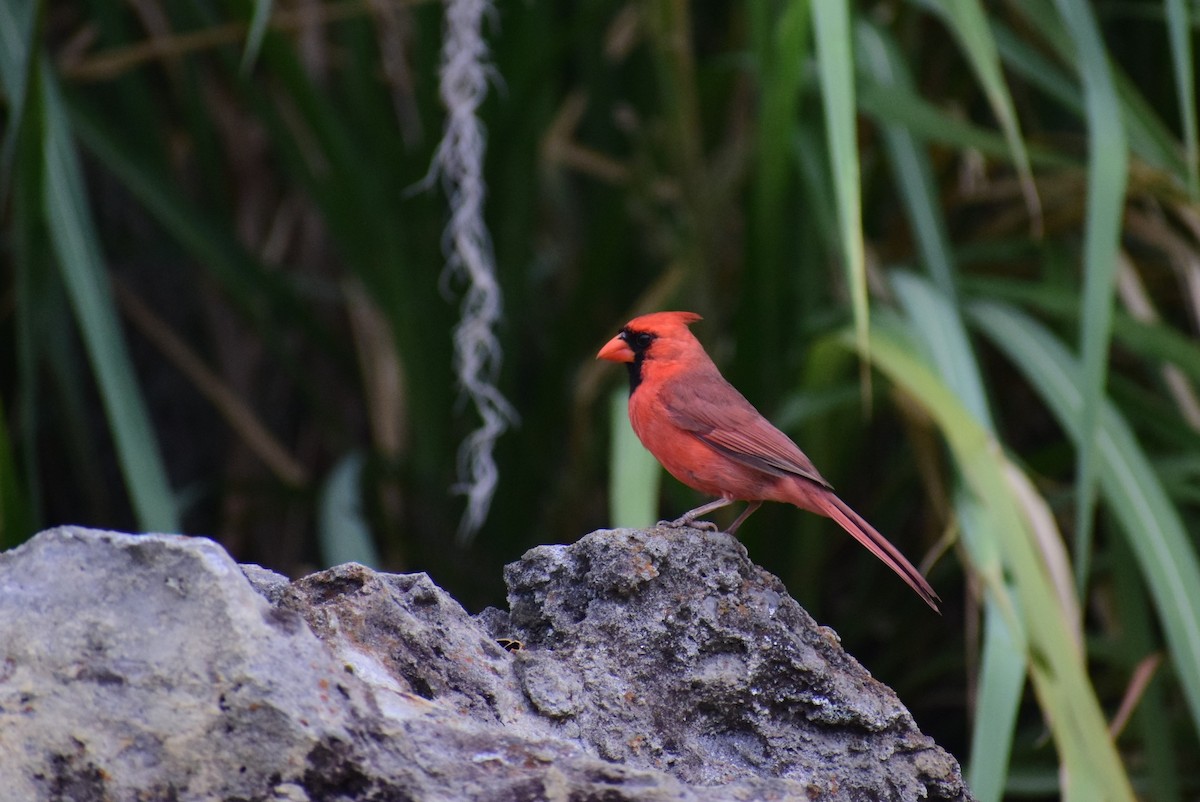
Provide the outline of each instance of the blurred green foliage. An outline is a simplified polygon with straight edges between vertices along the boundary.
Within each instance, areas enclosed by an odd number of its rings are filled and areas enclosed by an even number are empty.
[[[0,2],[0,76],[4,99],[0,311],[0,543],[8,547],[57,522],[211,535],[241,558],[297,575],[348,555],[396,571],[426,570],[473,608],[502,601],[500,566],[538,543],[567,542],[611,520],[652,520],[658,472],[632,445],[614,397],[625,376],[592,360],[597,348],[634,313],[674,307],[703,313],[696,332],[736,386],[798,440],[843,496],[928,570],[947,607],[941,620],[831,524],[788,508],[763,508],[740,533],[749,549],[880,678],[896,688],[924,729],[962,758],[978,798],[1195,798],[1200,712],[1200,341],[1200,201],[1193,48],[1198,10],[1185,0],[1137,3],[1074,0],[689,3],[676,0],[499,1],[487,34],[496,76],[486,105],[488,216],[505,303],[501,388],[521,419],[498,443],[499,491],[485,527],[469,549],[452,545],[463,501],[452,494],[458,444],[477,424],[455,387],[451,341],[461,287],[440,285],[447,200],[426,178],[444,119],[437,95],[443,4],[392,0]],[[658,511],[672,517],[700,500],[667,478]]]

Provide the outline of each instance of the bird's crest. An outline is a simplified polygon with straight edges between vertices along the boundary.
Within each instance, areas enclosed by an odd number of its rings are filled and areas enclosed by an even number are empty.
[[[665,311],[652,313],[640,316],[630,321],[627,326],[630,330],[641,331],[655,331],[674,326],[687,326],[703,319],[700,315],[692,312],[684,311]]]

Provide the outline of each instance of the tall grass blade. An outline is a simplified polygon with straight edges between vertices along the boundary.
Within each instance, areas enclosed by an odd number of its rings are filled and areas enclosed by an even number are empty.
[[[1028,642],[1019,616],[1012,586],[1006,582],[1000,554],[1000,534],[990,528],[997,521],[981,507],[981,502],[960,484],[954,495],[954,504],[971,569],[988,590],[983,597],[983,635],[972,715],[969,758],[964,774],[977,802],[998,802],[1003,798],[1010,775],[1010,764],[1020,704],[1029,667],[1027,663]]]
[[[1186,155],[1180,147],[1179,140],[1153,105],[1148,101],[1133,80],[1114,65],[1112,69],[1113,82],[1122,107],[1122,118],[1131,150],[1150,165],[1175,179],[1187,174]],[[1179,183],[1186,188],[1186,178]]]
[[[273,0],[252,0],[253,6],[251,20],[243,53],[240,69],[243,75],[247,75],[253,67],[261,48],[270,21],[273,8]]]
[[[67,115],[49,66],[42,63],[40,80],[44,118],[43,140],[44,166],[43,211],[63,278],[98,385],[118,455],[118,459],[139,525],[145,531],[176,532],[180,529],[174,500],[146,407],[130,363],[104,267],[103,258],[90,214],[77,156],[72,143]]]
[[[1000,539],[998,543],[1016,591],[1015,609],[1027,636],[1027,656],[1031,679],[1055,742],[1067,782],[1064,798],[1086,800],[1134,800],[1132,789],[1110,735],[1072,632],[1078,623],[1068,619],[1045,572],[1028,518],[1024,516],[1006,472],[1017,470],[1004,455],[997,440],[985,430],[951,390],[914,353],[889,319],[881,319],[873,329],[870,360],[923,407],[946,439],[958,467]],[[1001,612],[1006,610],[1005,598],[999,596]]]
[[[1115,311],[1113,323],[1114,336],[1121,346],[1153,363],[1170,363],[1194,381],[1200,382],[1200,341],[1165,324],[1143,322],[1120,310]],[[1077,324],[1080,311],[1078,300],[1062,292],[1061,288],[1041,283],[1000,279],[971,278],[963,281],[969,295],[999,301],[1008,301],[1064,322]]]
[[[852,48],[849,3],[845,0],[828,0],[812,4],[813,19],[828,151],[837,207],[841,247],[860,354],[869,346],[869,313],[864,242],[862,228],[862,208],[856,115],[855,72]]]
[[[955,271],[944,221],[936,195],[934,178],[926,156],[922,152],[916,134],[903,125],[885,121],[883,132],[890,164],[919,247],[923,265],[943,294],[952,299],[957,299]],[[912,78],[891,37],[876,26],[860,24],[857,29],[857,43],[863,68],[871,77],[881,98],[899,95],[916,96]]]
[[[353,451],[339,460],[322,485],[318,501],[317,535],[323,562],[326,567],[352,562],[379,569],[382,564],[363,506],[363,471],[365,460],[363,452]]]
[[[1012,158],[1011,149],[1003,136],[948,112],[915,93],[896,85],[886,88],[878,84],[866,83],[858,87],[858,103],[860,111],[876,119],[882,124],[902,126],[915,136],[932,143],[940,143],[956,149],[977,151],[982,155],[1008,160]],[[1077,167],[1081,162],[1069,153],[1033,146],[1027,152],[1032,164],[1044,168]]]
[[[1145,780],[1147,787],[1143,797],[1158,802],[1178,802],[1183,799],[1178,761],[1177,728],[1171,724],[1177,705],[1172,698],[1172,690],[1163,679],[1163,672],[1159,671],[1156,679],[1149,684],[1133,717],[1132,725],[1143,741],[1142,753],[1145,761]],[[1127,541],[1116,537],[1113,542],[1113,600],[1123,623],[1120,647],[1123,653],[1123,668],[1132,668],[1134,662],[1154,653],[1160,648],[1158,630],[1136,559]]]
[[[794,280],[795,257],[787,245],[787,236],[793,223],[790,190],[796,180],[795,159],[793,152],[804,68],[809,56],[810,7],[808,3],[788,3],[777,9],[769,4],[752,4],[746,8],[751,15],[761,97],[755,145],[753,182],[747,226],[748,230],[745,285],[755,311],[753,322],[754,336],[767,344],[781,343],[785,338],[782,321],[787,310],[786,297],[780,290]]]
[[[823,141],[820,127],[810,122],[801,121],[795,132],[793,146],[794,158],[799,167],[799,175],[805,213],[812,216],[815,230],[819,235],[814,243],[820,246],[822,255],[836,253],[840,239],[831,233],[838,230],[836,202],[826,160],[821,158]]]
[[[957,268],[927,155],[912,133],[897,125],[884,125],[884,141],[923,263],[933,282],[903,273],[896,274],[892,282],[914,333],[940,375],[985,430],[995,432],[980,371],[957,305]],[[998,801],[1004,790],[1026,670],[1023,635],[1020,641],[1001,613],[1001,603],[1011,608],[1011,588],[1006,585],[995,531],[986,516],[980,516],[968,493],[956,492],[954,502],[973,570],[993,589],[984,598],[984,634],[977,688],[979,703],[972,725],[972,743],[968,776],[980,802]],[[909,71],[891,37],[874,26],[860,25],[857,33],[863,66],[879,85],[880,94],[915,93]]]
[[[612,526],[638,528],[651,526],[658,520],[659,494],[662,472],[658,463],[642,445],[630,426],[627,410],[628,394],[624,388],[618,388],[611,393],[609,406],[610,428],[609,512]]]
[[[959,490],[953,500],[972,569],[989,591],[984,597],[983,642],[977,688],[978,701],[972,724],[970,761],[967,773],[970,785],[979,802],[998,802],[1003,793],[1026,672],[1025,640],[1013,615],[1004,616],[1003,609],[1013,609],[1013,588],[1005,578],[999,532],[994,529],[994,520],[983,513],[973,496]],[[942,380],[979,425],[994,436],[995,429],[977,361],[959,311],[939,288],[919,276],[896,272],[892,283],[913,333]],[[949,259],[947,242],[939,240],[923,245],[941,252],[938,258]],[[936,204],[909,213],[938,216]]]
[[[908,130],[895,125],[884,126],[884,139],[892,168],[916,238],[923,265],[932,277],[932,283],[906,273],[895,273],[892,282],[913,332],[942,378],[985,431],[995,432],[980,371],[957,305],[957,269],[926,153]],[[955,492],[954,503],[972,568],[992,590],[984,596],[984,634],[977,688],[979,703],[972,725],[972,741],[968,778],[980,802],[999,800],[1004,790],[1026,670],[1024,638],[1013,631],[1017,624],[1005,621],[1001,605],[1011,609],[1011,588],[1006,585],[995,531],[987,517],[980,514],[969,493]],[[885,95],[896,91],[913,93],[913,83],[893,41],[877,28],[863,25],[858,29],[862,61]]]
[[[893,277],[892,284],[905,311],[910,328],[929,356],[939,375],[974,418],[984,429],[994,434],[995,429],[978,365],[963,321],[952,301],[939,289],[919,276],[898,272]]]
[[[1018,715],[1027,669],[1023,634],[1013,632],[1013,620],[1004,616],[998,603],[990,602],[984,606],[983,640],[971,731],[970,758],[964,777],[978,802],[999,802],[1003,797],[1008,776]]]
[[[778,19],[763,19],[759,25],[761,37],[760,76],[762,96],[755,155],[756,169],[753,200],[755,216],[762,219],[764,244],[776,243],[779,228],[784,225],[786,180],[787,171],[779,168],[791,161],[790,151],[799,103],[805,57],[808,53],[808,36],[810,23],[809,6],[803,3],[786,4],[780,11]],[[755,14],[761,14],[766,7],[756,7]]]
[[[1033,225],[1034,235],[1040,236],[1042,221],[1041,205],[1015,108],[1002,72],[999,54],[981,0],[935,0],[950,28],[960,41],[962,51],[970,63],[1007,140]]]
[[[285,325],[303,330],[314,343],[327,344],[332,339],[300,297],[288,276],[264,268],[235,238],[230,230],[216,222],[157,171],[151,162],[88,114],[76,110],[71,116],[72,131],[81,143],[142,205],[147,212],[229,295],[243,313],[255,320],[269,344],[277,342]]]
[[[1180,117],[1182,121],[1188,192],[1193,200],[1200,198],[1200,145],[1198,141],[1198,132],[1195,89],[1195,69],[1190,16],[1187,3],[1183,0],[1165,0],[1167,24]]]
[[[29,86],[35,50],[33,46],[38,3],[18,0],[0,0],[0,84],[3,88],[6,108],[5,131],[0,149],[0,200],[9,195],[12,168],[17,146],[17,138],[22,129],[29,93]]]
[[[1028,83],[1030,87],[1038,89],[1063,110],[1082,115],[1083,107],[1077,82],[1063,69],[1061,63],[1050,57],[1044,50],[1001,23],[996,23],[992,29],[1000,58],[1014,76]],[[1059,23],[1048,3],[1040,1],[1031,8],[1039,9],[1044,12],[1045,19],[1039,19],[1038,23],[1049,27]],[[1027,13],[1031,7],[1026,6]]]
[[[1083,390],[1080,424],[1083,433],[1077,454],[1075,554],[1076,584],[1082,596],[1088,580],[1096,495],[1098,419],[1106,385],[1117,268],[1117,255],[1124,205],[1128,163],[1127,145],[1120,106],[1100,32],[1090,5],[1082,0],[1056,0],[1078,55],[1077,69],[1084,88],[1089,141],[1088,188],[1083,250],[1083,305],[1079,337],[1082,356]]]
[[[1157,611],[1177,676],[1198,731],[1200,727],[1200,588],[1200,567],[1193,541],[1127,422],[1112,404],[1105,401],[1099,411],[1097,446],[1098,479],[1104,495],[1135,555]],[[1086,436],[1081,416],[1087,391],[1080,364],[1053,335],[1033,319],[1008,307],[992,303],[978,303],[971,307],[972,318],[986,335],[1025,375],[1076,444]]]
[[[1040,0],[1016,0],[1016,4],[1028,18],[1028,24],[1050,43],[1058,57],[1057,61],[1036,55],[1036,50],[997,23],[994,32],[1003,58],[1026,80],[1050,93],[1064,109],[1075,111],[1085,118],[1090,132],[1092,127],[1088,82],[1096,80],[1109,84],[1118,102],[1122,127],[1132,151],[1151,166],[1173,176],[1186,173],[1185,160],[1180,154],[1177,139],[1154,109],[1140,93],[1134,83],[1107,59],[1090,4],[1079,0],[1051,3]],[[1097,52],[1105,59],[1102,76],[1090,76],[1085,72],[1097,66]],[[1079,80],[1073,80],[1063,72],[1060,63],[1072,65]],[[1080,50],[1078,35],[1092,41],[1085,52]],[[1083,82],[1083,103],[1080,102],[1079,81]],[[1008,57],[1019,53],[1019,58],[1010,62]],[[1086,32],[1090,28],[1096,36]]]
[[[47,318],[37,310],[35,285],[55,275],[43,243],[44,226],[41,221],[41,196],[40,143],[34,123],[38,115],[35,110],[25,116],[19,137],[16,128],[11,129],[17,161],[13,163],[11,194],[0,195],[0,202],[7,203],[9,211],[9,224],[4,233],[10,250],[13,305],[12,343],[14,352],[16,388],[12,398],[14,431],[7,434],[15,481],[18,471],[22,473],[25,495],[21,502],[25,509],[29,535],[39,527],[42,509],[41,458],[37,444],[41,410],[38,382],[39,370],[37,350],[42,340],[35,333],[39,322]],[[11,80],[12,66],[8,59],[12,51],[6,51],[3,64],[4,80]],[[8,419],[0,419],[0,426],[8,427]],[[29,100],[36,106],[36,93]]]

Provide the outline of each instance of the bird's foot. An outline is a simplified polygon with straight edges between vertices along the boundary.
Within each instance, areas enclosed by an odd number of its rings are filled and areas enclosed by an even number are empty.
[[[714,532],[719,531],[718,525],[710,521],[697,521],[685,515],[677,519],[659,521],[657,526],[671,528],[677,528],[690,527],[698,530]]]

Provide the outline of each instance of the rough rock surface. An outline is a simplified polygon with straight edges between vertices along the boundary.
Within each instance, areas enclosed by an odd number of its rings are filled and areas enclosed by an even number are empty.
[[[474,619],[424,575],[391,575],[348,564],[292,582],[262,568],[236,565],[218,545],[200,538],[125,535],[67,527],[48,531],[0,557],[0,795],[4,800],[377,800],[620,802],[624,800],[969,800],[956,761],[919,732],[897,698],[841,650],[832,631],[818,627],[728,536],[694,531],[600,531],[570,546],[539,547],[506,569],[511,611],[488,610]],[[495,638],[520,639],[525,648],[506,652]]]

